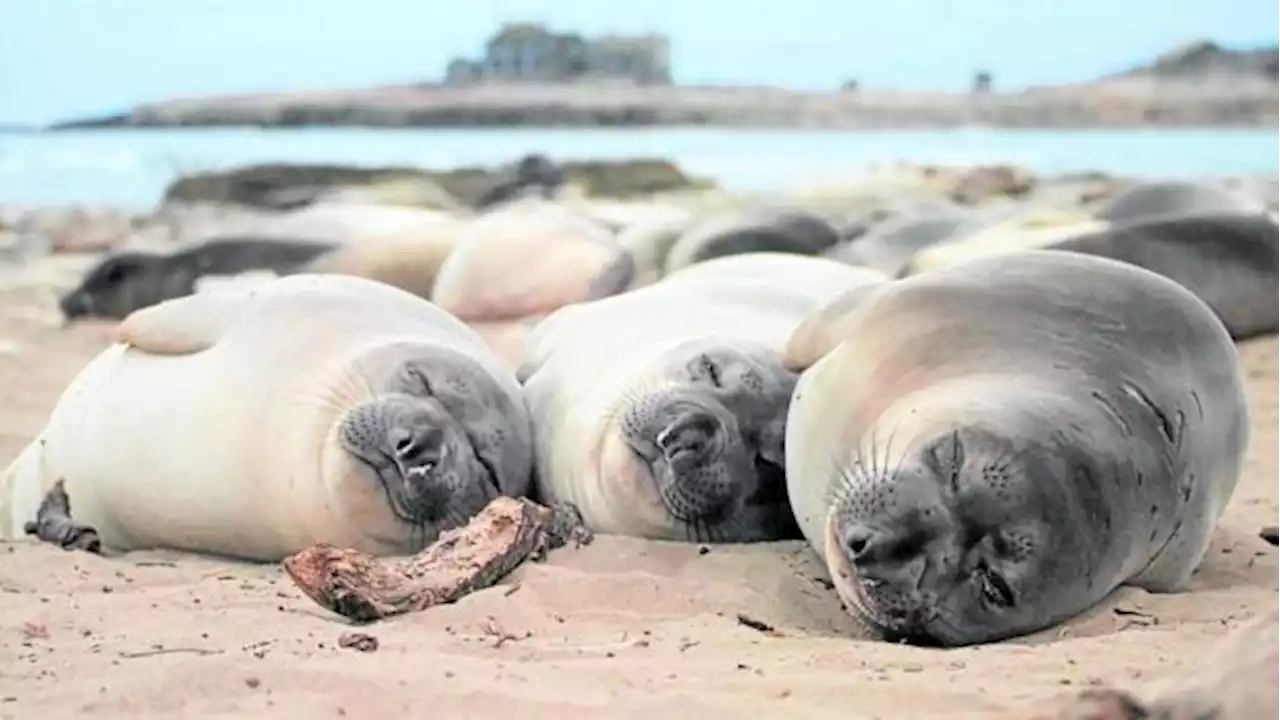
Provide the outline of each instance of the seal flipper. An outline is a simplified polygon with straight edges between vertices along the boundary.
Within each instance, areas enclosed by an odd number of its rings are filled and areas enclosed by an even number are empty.
[[[182,355],[193,354],[211,348],[220,338],[249,308],[256,293],[252,288],[236,288],[201,293],[165,301],[133,312],[115,327],[112,338],[114,342],[125,344],[152,355]]]

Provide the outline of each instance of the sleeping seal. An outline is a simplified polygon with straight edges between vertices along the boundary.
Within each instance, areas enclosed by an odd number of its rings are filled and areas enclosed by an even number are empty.
[[[130,315],[116,329],[117,342],[89,363],[62,393],[45,427],[0,478],[0,537],[20,535],[50,488],[63,479],[75,521],[96,528],[105,547],[117,550],[165,548],[273,562],[321,541],[382,556],[416,552],[439,532],[465,522],[495,496],[524,494],[533,468],[529,416],[515,379],[473,331],[429,302],[382,283],[337,275],[297,275],[248,286],[237,286],[163,302]]]
[[[587,527],[597,532],[658,539],[722,542],[745,542],[798,536],[785,496],[782,466],[784,419],[796,376],[781,367],[781,350],[795,324],[823,301],[864,282],[888,281],[881,274],[823,259],[790,256],[772,264],[768,256],[737,255],[697,264],[657,283],[618,296],[564,307],[543,320],[531,333],[519,374],[534,421],[536,486],[543,501],[570,502],[580,510]]]
[[[1277,333],[1280,302],[1280,253],[1278,249],[1278,227],[1274,220],[1264,214],[1217,213],[1196,215],[1167,215],[1128,223],[1100,232],[1093,232],[1053,244],[1050,248],[1107,257],[1142,267],[1174,280],[1205,302],[1226,326],[1233,338],[1239,341],[1260,335]]]
[[[1206,552],[1211,533],[1240,476],[1250,428],[1243,375],[1232,340],[1209,308],[1183,287],[1154,273],[1117,261],[1067,252],[1039,250],[981,259],[889,283],[855,305],[845,323],[845,339],[801,374],[787,420],[786,461],[789,497],[806,539],[825,560],[841,597],[853,615],[885,638],[952,646],[994,641],[1047,628],[1081,613],[1122,584],[1165,593],[1181,588]]]
[[[942,242],[959,230],[969,220],[964,214],[957,214],[919,217],[908,216],[889,220],[870,229],[867,233],[824,251],[824,256],[849,264],[874,268],[893,276],[897,274],[915,253],[926,247]]]
[[[333,243],[305,240],[290,241],[267,238],[224,237],[213,238],[194,246],[172,253],[155,253],[139,251],[122,251],[109,255],[88,270],[79,285],[60,296],[59,307],[66,322],[88,317],[121,319],[136,310],[170,299],[192,294],[201,278],[212,275],[233,275],[258,270],[282,274],[334,248]]]
[[[1242,193],[1236,193],[1209,184],[1184,181],[1159,181],[1139,184],[1116,196],[1095,211],[1096,217],[1109,222],[1119,223],[1142,219],[1148,219],[1171,214],[1220,214],[1231,213],[1254,214],[1262,213],[1265,209],[1262,204]]]
[[[753,212],[709,218],[693,225],[676,241],[667,254],[665,271],[669,273],[680,268],[717,257],[752,252],[783,252],[804,255],[816,255],[840,242],[840,236],[830,224],[813,213],[799,210],[758,210]]]

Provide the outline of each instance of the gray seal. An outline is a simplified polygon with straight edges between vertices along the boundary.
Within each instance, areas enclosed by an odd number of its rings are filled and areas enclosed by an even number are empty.
[[[379,282],[350,276],[298,274],[246,287],[223,288],[163,302],[132,314],[115,328],[115,342],[84,367],[60,397],[44,428],[0,477],[0,537],[17,536],[55,483],[64,481],[75,521],[97,529],[104,548],[122,551],[163,548],[272,562],[321,542],[379,555],[415,553],[441,533],[467,521],[497,495],[520,496],[527,492],[533,465],[530,421],[518,383],[480,336],[440,308],[407,292]]]
[[[1266,334],[1275,334],[1280,317],[1280,253],[1277,224],[1265,214],[1217,213],[1194,215],[1168,215],[1129,223],[1058,242],[1048,247],[1111,258],[1142,267],[1174,280],[1205,302],[1225,325],[1234,339],[1243,340]]]
[[[962,227],[969,219],[962,213],[933,216],[908,216],[889,220],[873,228],[865,234],[836,246],[824,252],[824,256],[849,264],[873,268],[895,277],[919,250],[945,240]]]
[[[1208,184],[1185,181],[1163,181],[1139,184],[1119,194],[1096,210],[1094,214],[1100,219],[1117,223],[1172,214],[1212,213],[1261,213],[1264,209],[1262,205],[1246,195]]]
[[[984,258],[892,282],[854,306],[841,343],[801,373],[789,412],[786,443],[788,494],[805,537],[826,561],[839,594],[854,617],[885,638],[946,647],[991,642],[1051,627],[1090,608],[1121,584],[1166,593],[1182,588],[1208,548],[1211,534],[1241,475],[1250,428],[1243,373],[1232,340],[1207,305],[1172,280],[1122,262],[1062,251],[1038,250]]]
[[[881,274],[820,258],[761,253],[719,258],[686,268],[652,285],[604,299],[562,307],[538,324],[525,344],[524,360],[518,374],[534,422],[537,494],[545,502],[566,502],[578,508],[587,527],[595,532],[665,540],[711,542],[746,542],[800,537],[786,499],[782,465],[784,423],[796,375],[780,365],[782,349],[794,328],[810,311],[848,288],[888,280]]]
[[[216,237],[173,253],[154,253],[138,251],[122,251],[108,255],[87,271],[78,286],[65,293],[59,300],[59,307],[66,322],[88,317],[122,319],[134,311],[163,301],[193,294],[200,279],[212,275],[232,275],[258,270],[287,274],[307,262],[335,248],[337,244],[318,241],[244,237]]]
[[[816,214],[796,209],[757,210],[746,213],[709,218],[693,226],[676,241],[667,255],[665,271],[669,273],[692,264],[727,255],[760,252],[782,252],[803,255],[816,255],[840,242],[840,235],[830,224]]]

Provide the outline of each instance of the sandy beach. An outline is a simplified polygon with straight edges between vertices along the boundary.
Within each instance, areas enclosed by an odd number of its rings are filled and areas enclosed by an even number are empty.
[[[254,566],[166,553],[137,553],[110,559],[24,542],[0,545],[0,717],[382,717],[403,716],[564,718],[591,717],[833,717],[856,718],[1023,717],[1046,700],[1098,683],[1138,686],[1194,661],[1214,639],[1276,605],[1277,555],[1257,534],[1277,517],[1277,340],[1269,336],[1240,346],[1252,397],[1253,433],[1246,473],[1188,592],[1163,597],[1125,588],[1082,618],[1038,635],[996,645],[944,651],[859,640],[811,550],[801,542],[713,548],[604,537],[583,548],[554,551],[545,563],[525,565],[500,584],[456,603],[362,628],[350,627],[303,596],[277,566]],[[64,385],[106,343],[109,324],[58,327],[50,291],[25,282],[0,291],[0,385],[6,411],[0,418],[0,461],[7,463],[38,430]],[[341,636],[360,631],[377,639],[375,651],[342,646]]]

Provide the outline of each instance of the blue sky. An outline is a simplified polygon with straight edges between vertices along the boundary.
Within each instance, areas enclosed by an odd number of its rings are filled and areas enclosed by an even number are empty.
[[[348,86],[435,79],[451,56],[478,54],[484,39],[504,20],[530,20],[591,34],[659,31],[672,38],[675,79],[689,83],[757,83],[831,89],[850,76],[865,85],[955,90],[966,86],[975,68],[991,69],[1000,88],[1083,79],[1136,64],[1181,42],[1207,37],[1233,46],[1275,43],[1280,32],[1280,11],[1274,0],[691,0],[207,0],[0,0],[0,122],[38,122],[120,109],[139,102],[201,93]]]

